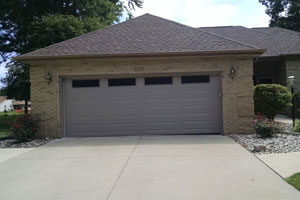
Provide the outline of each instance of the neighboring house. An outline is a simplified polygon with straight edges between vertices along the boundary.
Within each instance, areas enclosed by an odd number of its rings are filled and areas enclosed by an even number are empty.
[[[24,111],[25,109],[25,101],[19,101],[13,100],[13,102],[12,102],[14,110],[19,110]],[[31,103],[29,100],[28,105],[28,110],[32,109],[31,108]]]
[[[203,133],[242,134],[253,133],[253,128],[250,123],[254,116],[253,95],[253,60],[265,52],[264,48],[256,47],[226,38],[204,31],[151,15],[147,14],[122,23],[86,34],[39,50],[16,57],[18,61],[30,64],[31,91],[32,113],[40,114],[43,119],[42,132],[47,136],[59,137],[72,136],[136,135],[161,134],[193,134]]]
[[[275,83],[283,85],[288,85],[287,77],[291,74],[295,76],[295,90],[300,92],[300,33],[295,31],[276,27],[258,28],[247,28],[240,26],[230,26],[226,27],[208,27],[200,28],[199,30],[205,31],[246,44],[259,48],[266,49],[266,52],[254,59],[254,84],[267,83]]]
[[[12,111],[13,109],[12,101],[14,100],[7,99],[7,96],[0,96],[0,112],[4,112],[5,110],[8,111]]]

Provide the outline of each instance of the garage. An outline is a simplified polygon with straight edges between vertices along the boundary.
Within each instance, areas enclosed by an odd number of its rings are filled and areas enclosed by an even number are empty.
[[[252,122],[254,114],[253,91],[253,59],[262,54],[265,50],[247,45],[195,28],[176,23],[166,19],[147,14],[124,22],[55,44],[51,46],[18,56],[14,59],[30,65],[31,99],[31,113],[42,117],[40,136],[57,138],[66,137],[141,135],[172,134],[253,134]]]
[[[193,75],[177,75],[133,77],[91,78],[64,78],[64,93],[63,97],[64,101],[65,136],[69,137],[100,136],[137,135],[172,134],[200,134],[221,133],[221,97],[219,75],[191,74]]]

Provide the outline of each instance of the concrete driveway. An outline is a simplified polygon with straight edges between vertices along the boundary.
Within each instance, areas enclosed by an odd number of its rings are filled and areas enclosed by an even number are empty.
[[[52,199],[82,199],[87,200],[91,199],[128,200],[175,200],[179,199],[198,200],[216,200],[220,199],[237,200],[269,200],[291,200],[300,199],[300,193],[282,179],[254,156],[226,136],[137,136],[135,137],[116,137],[69,139],[55,140],[40,148],[35,149],[1,163],[0,164],[0,199],[26,199],[31,200]]]

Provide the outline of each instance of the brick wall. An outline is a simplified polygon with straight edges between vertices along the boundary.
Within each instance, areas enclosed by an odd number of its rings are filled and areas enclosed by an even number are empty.
[[[32,61],[30,70],[31,82],[31,91],[32,113],[41,115],[43,119],[41,134],[45,136],[62,137],[62,131],[61,114],[60,110],[62,106],[60,92],[60,77],[83,75],[87,76],[92,75],[134,75],[170,73],[193,72],[219,73],[221,78],[222,90],[222,104],[223,126],[224,134],[248,134],[253,133],[253,129],[249,122],[253,119],[254,112],[253,103],[253,83],[252,79],[253,71],[252,56],[199,57],[195,56],[192,57],[187,56],[183,57],[166,57],[106,59],[72,60]],[[229,75],[232,66],[236,69],[237,73],[235,78],[231,79]],[[51,73],[53,80],[49,85],[45,78],[48,72]]]
[[[288,58],[287,58],[285,63],[286,67],[286,74],[288,77],[291,73],[292,74],[295,76],[295,82],[294,80],[295,88],[295,92],[300,92],[300,58],[294,58],[296,59]],[[288,85],[290,89],[289,82],[288,84]]]

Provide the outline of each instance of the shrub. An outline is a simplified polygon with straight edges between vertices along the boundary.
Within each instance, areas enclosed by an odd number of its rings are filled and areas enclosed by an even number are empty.
[[[30,115],[26,115],[19,117],[15,120],[12,128],[13,136],[18,142],[27,141],[33,139],[36,135],[40,127],[40,124],[41,120],[39,117]]]
[[[274,84],[263,84],[255,86],[254,97],[255,113],[260,113],[270,119],[274,119],[274,118],[277,113],[284,112],[291,104],[291,100],[292,96],[290,90],[289,92],[288,88],[280,85]]]
[[[300,132],[300,120],[298,119],[296,119],[295,122],[295,124],[292,130],[295,132]]]
[[[252,123],[254,126],[256,134],[260,137],[266,138],[267,137],[272,137],[276,135],[279,131],[279,127],[274,120],[266,118],[265,116],[261,115],[256,115],[254,121],[253,119]]]

